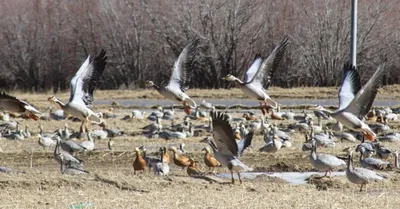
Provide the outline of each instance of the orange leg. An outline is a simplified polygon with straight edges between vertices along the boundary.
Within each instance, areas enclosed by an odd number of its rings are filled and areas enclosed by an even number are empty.
[[[269,108],[270,110],[268,103],[267,105],[267,101],[265,99],[264,102],[265,106],[264,106],[266,113],[269,113]]]
[[[372,142],[375,141],[375,137],[372,135],[371,135],[364,131],[363,133],[366,138],[370,141]]]
[[[84,133],[83,132],[84,121],[83,120],[80,126],[80,134]]]
[[[188,115],[192,114],[191,113],[191,107],[185,102],[182,103],[182,104],[184,108],[185,113]]]
[[[262,104],[262,102],[258,102],[260,103],[260,108],[262,112],[263,115],[267,114],[266,113]]]
[[[85,129],[87,134],[89,131],[88,125],[89,126],[90,125],[89,121],[89,117],[86,117],[85,122]]]

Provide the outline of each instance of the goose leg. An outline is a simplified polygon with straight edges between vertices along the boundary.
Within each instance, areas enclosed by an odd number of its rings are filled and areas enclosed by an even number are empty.
[[[242,184],[241,175],[240,177],[240,172],[237,172],[238,177],[240,184]]]
[[[87,134],[89,131],[89,127],[91,124],[90,123],[89,116],[85,118],[85,127]]]
[[[360,188],[360,192],[362,192],[363,184],[361,184]]]
[[[264,105],[265,111],[267,113],[269,113],[269,108],[266,100],[264,100],[265,107]]]
[[[231,179],[233,185],[234,183],[233,171],[231,169]]]
[[[84,133],[83,132],[83,128],[85,121],[83,120],[80,126],[80,134]]]
[[[261,101],[260,103],[259,101],[261,112],[262,110],[262,114],[265,115],[266,113],[264,108]]]
[[[184,108],[185,113],[188,115],[192,114],[191,113],[191,107],[184,101],[182,104]]]

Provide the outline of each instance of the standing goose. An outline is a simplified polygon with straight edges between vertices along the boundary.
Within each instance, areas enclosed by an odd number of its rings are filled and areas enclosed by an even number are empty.
[[[43,136],[39,134],[38,135],[38,144],[45,149],[48,147],[50,147],[56,145],[57,141],[51,138],[52,137]]]
[[[164,148],[160,148],[159,151],[161,159],[160,162],[155,163],[153,166],[153,171],[155,175],[168,175],[170,170],[170,168],[168,164],[164,158],[165,156],[163,152]]]
[[[379,174],[371,170],[363,168],[357,167],[353,167],[352,156],[353,151],[352,153],[351,149],[348,157],[348,161],[346,173],[346,176],[349,181],[355,184],[360,184],[360,192],[362,191],[364,184],[367,191],[367,184],[374,181],[381,181],[388,177],[386,177]]]
[[[239,149],[236,141],[233,135],[232,128],[229,122],[229,118],[226,114],[219,112],[213,111],[215,112],[211,112],[212,117],[213,131],[213,136],[214,140],[210,137],[205,138],[202,142],[206,142],[210,145],[213,150],[215,157],[220,164],[228,168],[231,172],[231,176],[232,184],[234,184],[233,171],[237,172],[240,184],[242,183],[240,172],[245,171],[252,171],[253,169],[247,166],[239,160]]]
[[[272,129],[268,135],[266,131],[264,133],[264,142],[266,143],[263,147],[258,150],[261,152],[263,152],[274,153],[281,149],[282,145],[282,143],[279,139],[279,138],[275,133],[274,129]]]
[[[136,155],[136,157],[133,163],[134,173],[134,175],[136,175],[136,171],[140,171],[145,172],[146,165],[146,161],[144,160],[142,155],[140,149],[136,147],[135,149]]]
[[[178,152],[177,148],[173,146],[171,148],[170,146],[170,151],[174,152],[173,153],[173,160],[174,164],[183,169],[188,166],[190,165],[190,163],[189,158],[183,155],[180,155]]]
[[[70,99],[68,103],[64,103],[54,96],[49,97],[48,100],[56,103],[63,109],[65,113],[76,117],[81,119],[82,123],[80,127],[80,133],[83,133],[83,125],[88,133],[88,125],[90,121],[101,123],[102,119],[92,109],[93,97],[93,93],[95,88],[98,83],[103,72],[105,68],[107,56],[105,57],[106,53],[103,49],[98,56],[94,60],[89,56],[71,80],[70,85],[71,91],[70,95]]]
[[[365,86],[361,88],[361,84],[359,75],[354,66],[350,64],[345,64],[340,88],[338,98],[339,96],[339,106],[338,110],[333,112],[324,108],[321,106],[315,107],[318,109],[329,115],[334,118],[344,126],[354,131],[362,132],[368,140],[375,141],[376,135],[366,123],[359,119],[359,117],[362,117],[368,113],[371,107],[378,90],[381,78],[384,71],[384,67],[385,63],[384,63],[378,67],[378,68],[370,79]]]
[[[184,92],[188,89],[193,69],[193,65],[196,51],[199,44],[199,39],[196,38],[189,43],[183,50],[178,58],[175,62],[169,82],[167,86],[160,86],[151,81],[146,81],[147,85],[154,87],[158,92],[166,98],[173,101],[182,102],[184,108],[186,113],[189,114],[191,113],[191,108],[196,108],[196,103]]]
[[[35,121],[39,119],[42,114],[41,112],[37,110],[34,106],[24,101],[20,100],[13,96],[7,94],[1,91],[0,96],[0,109],[4,109],[9,111],[12,112],[21,113],[25,113],[31,118]]]
[[[204,173],[198,168],[196,163],[195,162],[193,158],[189,158],[190,165],[187,168],[187,173],[189,176],[193,176],[204,175]]]
[[[62,162],[64,162],[64,156],[61,155],[60,158],[62,163],[60,165],[60,170],[62,174],[73,175],[85,175],[90,173],[86,171],[81,168],[68,165],[66,165]]]
[[[204,147],[202,150],[206,151],[204,157],[204,162],[209,169],[212,169],[211,173],[212,172],[214,172],[215,167],[221,167],[221,164],[211,155],[211,151],[209,147]]]
[[[53,154],[54,159],[58,162],[58,163],[63,164],[63,163],[69,166],[72,166],[78,168],[83,168],[82,162],[83,161],[71,155],[70,153],[60,150],[60,146],[61,140],[60,138],[57,138],[56,145]]]
[[[90,151],[94,150],[95,146],[95,144],[90,132],[87,132],[87,136],[88,140],[86,141],[81,142],[80,145],[84,150],[85,151]]]
[[[238,78],[230,74],[229,74],[222,79],[229,81],[234,81],[239,84],[240,88],[244,94],[256,99],[260,102],[260,107],[264,115],[266,113],[265,109],[269,106],[273,108],[277,108],[278,104],[274,101],[267,95],[266,91],[269,87],[270,81],[280,62],[283,56],[287,46],[288,37],[284,37],[268,57],[267,59],[263,59],[260,54],[257,54],[253,62],[250,67],[247,71],[245,75],[244,82]],[[262,103],[262,102],[264,102],[264,107]]]
[[[326,177],[329,171],[329,178],[331,178],[332,170],[337,168],[344,167],[346,166],[346,162],[332,155],[319,153],[316,152],[316,145],[314,140],[312,143],[312,150],[309,157],[310,161],[314,168],[326,172],[324,177]]]

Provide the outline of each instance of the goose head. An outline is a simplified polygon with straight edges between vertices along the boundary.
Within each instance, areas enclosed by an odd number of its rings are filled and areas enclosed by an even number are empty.
[[[171,146],[169,149],[170,152],[171,150],[174,154],[178,152],[176,147],[175,146]]]
[[[212,140],[211,136],[209,136],[205,138],[199,141],[199,142],[203,143],[207,143],[207,144]]]
[[[145,83],[146,86],[149,87],[153,87],[155,85],[153,81],[147,80]]]
[[[207,153],[211,153],[211,151],[209,147],[202,147],[204,148],[200,151],[205,151]]]
[[[135,151],[137,156],[140,156],[141,154],[140,149],[137,147],[135,147]]]
[[[48,97],[48,101],[53,102],[54,102],[54,103],[58,101],[58,98],[53,95],[54,96]]]
[[[234,76],[230,74],[227,75],[221,79],[229,81],[234,81],[238,79]]]

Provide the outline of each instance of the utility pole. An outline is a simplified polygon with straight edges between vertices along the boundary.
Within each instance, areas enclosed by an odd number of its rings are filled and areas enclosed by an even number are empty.
[[[351,34],[350,53],[350,62],[353,66],[357,67],[357,4],[358,0],[350,0],[352,1],[351,16]]]

